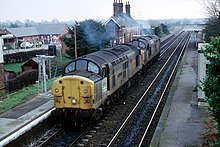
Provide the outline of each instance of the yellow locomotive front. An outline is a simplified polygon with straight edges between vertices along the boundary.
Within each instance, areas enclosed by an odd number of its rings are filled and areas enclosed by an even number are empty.
[[[65,76],[60,78],[55,81],[54,82],[52,86],[52,93],[54,96],[54,104],[56,108],[65,111],[65,109],[80,109],[84,110],[89,109],[93,109],[94,107],[94,82],[91,80],[87,78],[80,76],[74,75],[72,76]]]
[[[94,116],[97,109],[99,103],[98,99],[102,100],[102,92],[100,95],[95,86],[102,83],[101,68],[96,63],[87,59],[83,59],[79,58],[79,59],[72,61],[66,65],[64,69],[63,76],[54,81],[52,88],[52,93],[54,97],[54,105],[56,109],[60,114],[61,118],[61,124],[66,126],[70,124],[79,125],[85,124],[91,120]]]

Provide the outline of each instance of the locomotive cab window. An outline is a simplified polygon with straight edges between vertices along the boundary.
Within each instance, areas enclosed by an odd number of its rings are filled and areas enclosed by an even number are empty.
[[[71,72],[75,70],[75,62],[74,62],[70,63],[70,64],[66,66],[65,71],[65,73],[67,73]]]
[[[87,61],[85,60],[78,60],[76,63],[76,70],[86,70],[87,68]]]
[[[143,42],[139,42],[139,47],[142,48],[146,48],[146,46]]]
[[[99,71],[99,67],[93,63],[91,62],[89,62],[88,65],[88,71],[95,73],[97,73],[98,75]]]

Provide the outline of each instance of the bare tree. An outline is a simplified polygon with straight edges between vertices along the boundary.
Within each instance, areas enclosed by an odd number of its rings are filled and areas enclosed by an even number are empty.
[[[205,38],[206,42],[209,42],[210,41],[210,37],[213,36],[220,36],[220,0],[207,0],[204,5],[206,12],[208,16],[207,21],[207,26],[206,26],[204,31],[205,33]]]

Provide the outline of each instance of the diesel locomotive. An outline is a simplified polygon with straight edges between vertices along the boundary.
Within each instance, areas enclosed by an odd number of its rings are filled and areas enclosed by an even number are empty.
[[[64,67],[63,76],[54,81],[52,88],[52,93],[54,97],[54,104],[57,110],[60,111],[61,117],[61,122],[73,122],[77,125],[87,122],[92,118],[96,117],[97,112],[101,110],[113,97],[119,97],[127,88],[131,86],[135,79],[143,68],[149,65],[151,61],[158,58],[160,54],[160,39],[156,36],[152,35],[150,36],[135,36],[132,41],[126,44],[122,44],[114,46],[110,48],[102,49],[96,52],[85,55],[70,62]]]

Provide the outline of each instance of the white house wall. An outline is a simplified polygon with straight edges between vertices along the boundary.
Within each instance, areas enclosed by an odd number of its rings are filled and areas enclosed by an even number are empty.
[[[198,84],[201,85],[201,82],[199,81],[204,81],[204,80],[206,76],[206,65],[210,63],[209,62],[205,57],[202,52],[201,54],[199,51],[200,49],[201,51],[201,48],[205,46],[205,43],[199,43],[198,45]],[[205,101],[205,96],[204,92],[200,89],[198,89],[198,100],[201,101]]]

